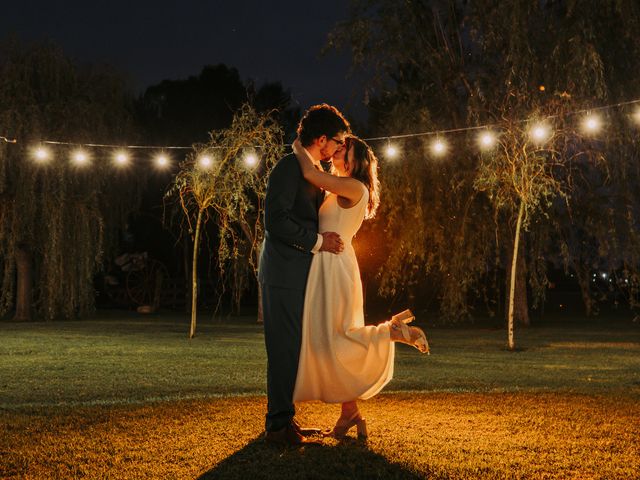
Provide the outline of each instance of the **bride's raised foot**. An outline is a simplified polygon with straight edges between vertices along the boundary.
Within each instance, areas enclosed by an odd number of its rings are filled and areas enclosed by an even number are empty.
[[[365,440],[368,436],[366,421],[361,415],[359,411],[357,411],[349,418],[340,417],[334,427],[330,430],[324,433],[325,436],[330,436],[339,439],[343,439],[352,427],[356,425],[358,439]]]
[[[415,318],[409,309],[405,311],[393,316],[390,321],[391,335],[392,340],[401,342],[412,346],[419,350],[422,353],[430,354],[429,345],[425,333],[421,328],[407,325],[409,323]]]

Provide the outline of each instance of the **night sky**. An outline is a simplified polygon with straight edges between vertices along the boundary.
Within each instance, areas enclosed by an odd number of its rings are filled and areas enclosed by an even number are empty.
[[[326,36],[336,23],[346,17],[348,2],[344,0],[326,0],[321,3],[283,0],[270,2],[252,1],[124,1],[120,0],[91,2],[83,1],[55,2],[39,0],[3,2],[0,14],[0,35],[16,34],[23,41],[52,39],[64,49],[65,53],[79,62],[107,63],[116,67],[130,78],[131,87],[136,93],[164,79],[179,79],[198,74],[204,65],[221,63],[237,68],[243,80],[252,79],[259,85],[268,81],[279,81],[291,91],[295,102],[303,109],[315,103],[328,102],[361,119],[364,115],[361,88],[356,80],[347,78],[351,61],[347,54],[334,52],[320,58],[320,51],[326,40]]]

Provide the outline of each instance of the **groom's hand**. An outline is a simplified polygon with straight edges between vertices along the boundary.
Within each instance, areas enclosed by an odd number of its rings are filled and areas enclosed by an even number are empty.
[[[332,232],[322,232],[323,240],[322,245],[319,251],[325,251],[336,254],[341,253],[344,249],[344,245],[338,233]]]

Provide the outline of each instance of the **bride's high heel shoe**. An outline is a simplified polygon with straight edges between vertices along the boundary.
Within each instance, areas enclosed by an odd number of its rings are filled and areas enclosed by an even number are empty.
[[[331,436],[337,439],[343,439],[349,430],[354,426],[356,426],[358,439],[365,440],[368,436],[366,421],[361,415],[358,409],[351,417],[345,420],[341,416],[338,420],[335,426],[329,431],[325,432],[324,436]]]
[[[406,325],[410,323],[416,318],[409,309],[392,316],[390,323],[389,321],[391,329],[401,333],[403,340],[399,340],[416,348],[422,353],[430,354],[429,345],[424,331],[418,327],[410,327]]]

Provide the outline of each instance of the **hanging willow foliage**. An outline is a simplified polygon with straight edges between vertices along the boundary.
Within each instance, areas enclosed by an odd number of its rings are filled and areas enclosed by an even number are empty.
[[[12,41],[0,46],[0,130],[17,139],[17,144],[3,146],[0,150],[0,316],[16,307],[16,287],[21,281],[16,272],[16,256],[22,254],[33,282],[28,299],[32,301],[22,309],[48,320],[60,317],[73,318],[86,315],[94,309],[94,275],[100,268],[105,249],[111,248],[115,233],[136,201],[137,184],[130,178],[113,179],[113,169],[106,158],[93,157],[90,165],[75,168],[70,165],[71,148],[57,147],[51,150],[53,157],[48,163],[34,162],[32,147],[46,138],[65,139],[79,143],[93,141],[97,138],[114,143],[132,128],[128,108],[130,101],[123,83],[116,73],[91,67],[79,69],[56,47],[48,44],[23,46]]]
[[[249,284],[249,279],[256,276],[258,261],[258,247],[263,235],[262,215],[268,175],[275,163],[283,154],[283,131],[269,114],[259,114],[246,103],[235,115],[230,128],[212,132],[208,143],[194,145],[194,151],[187,157],[166,196],[178,199],[184,215],[185,224],[194,243],[193,256],[192,321],[190,337],[194,336],[197,301],[197,260],[202,228],[208,221],[214,221],[219,233],[219,244],[217,254],[217,266],[221,277],[231,290],[235,305],[239,306],[241,296]],[[200,162],[207,156],[211,163],[205,166]],[[257,162],[246,161],[250,155]]]

